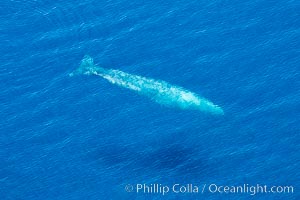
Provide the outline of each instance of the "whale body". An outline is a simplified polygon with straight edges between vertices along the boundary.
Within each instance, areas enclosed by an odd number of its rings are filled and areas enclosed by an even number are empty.
[[[196,94],[181,87],[173,85],[161,80],[157,80],[127,73],[118,70],[110,69],[103,68],[95,65],[92,58],[89,56],[85,56],[81,62],[80,67],[69,75],[72,76],[77,74],[94,75],[99,76],[107,80],[111,83],[119,86],[125,88],[135,91],[139,94],[148,97],[158,103],[167,106],[181,109],[196,110],[207,113],[219,115],[223,115],[224,113],[221,107],[214,104],[205,98],[201,97]]]

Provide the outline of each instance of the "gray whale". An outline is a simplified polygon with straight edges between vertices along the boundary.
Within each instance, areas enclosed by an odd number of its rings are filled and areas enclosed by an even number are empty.
[[[181,87],[173,85],[161,80],[157,80],[127,73],[118,70],[110,69],[106,69],[95,65],[92,58],[86,55],[81,62],[80,67],[69,75],[72,76],[77,74],[94,75],[99,76],[107,80],[111,83],[119,86],[125,88],[135,91],[139,94],[148,97],[158,103],[167,106],[181,109],[196,110],[207,113],[218,115],[223,115],[224,113],[221,107],[214,104],[205,98],[201,97],[196,94]]]

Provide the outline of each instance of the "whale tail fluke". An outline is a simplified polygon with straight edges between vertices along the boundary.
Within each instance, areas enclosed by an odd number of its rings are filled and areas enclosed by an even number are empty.
[[[79,68],[76,69],[76,70],[69,74],[69,76],[72,76],[80,74],[92,74],[96,72],[96,66],[94,64],[93,58],[88,55],[85,55],[80,64]]]

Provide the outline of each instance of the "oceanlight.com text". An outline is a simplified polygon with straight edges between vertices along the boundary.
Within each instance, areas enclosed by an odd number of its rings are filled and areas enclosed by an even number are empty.
[[[262,185],[258,184],[254,185],[245,184],[237,186],[229,186],[213,184],[210,184],[208,187],[208,191],[211,193],[244,193],[252,195],[255,195],[259,193],[293,193],[294,191],[294,187],[292,186],[272,186],[268,187],[267,185]]]
[[[219,194],[247,194],[252,196],[258,194],[266,193],[275,194],[283,194],[294,193],[294,187],[286,185],[287,186],[271,186],[260,184],[252,185],[248,184],[234,185],[220,185],[212,183],[213,184],[181,184],[177,183],[172,185],[161,184],[157,183],[149,184],[141,183],[136,184],[128,184],[124,187],[126,192],[131,192],[139,194],[158,194],[165,195],[169,193],[173,193],[184,194],[182,193],[191,194],[198,194],[196,193],[202,194],[206,193]]]

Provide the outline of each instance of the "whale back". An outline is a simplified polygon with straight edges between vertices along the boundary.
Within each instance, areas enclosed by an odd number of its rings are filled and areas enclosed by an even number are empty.
[[[208,113],[220,115],[224,115],[222,108],[214,104],[205,98],[201,97],[196,94],[181,87],[173,85],[161,80],[155,80],[151,78],[148,78],[137,75],[126,73],[122,71],[110,69],[106,69],[95,65],[93,60],[90,56],[86,55],[82,60],[80,66],[72,73],[69,75],[72,76],[77,74],[94,75],[99,76],[107,80],[112,84],[138,92],[141,95],[148,97],[158,103],[170,107],[174,107],[182,109],[197,110]]]

